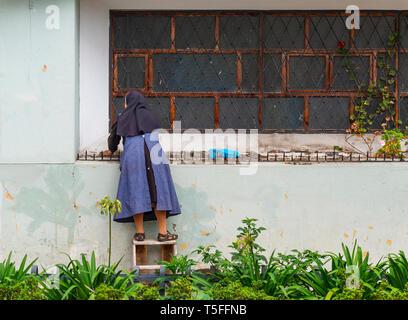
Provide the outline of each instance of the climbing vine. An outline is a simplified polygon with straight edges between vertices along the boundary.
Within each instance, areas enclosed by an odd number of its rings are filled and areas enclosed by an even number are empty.
[[[352,151],[359,153],[366,153],[357,147],[355,143],[351,142],[350,137],[360,137],[367,147],[370,154],[372,154],[374,141],[377,136],[381,135],[381,139],[382,147],[376,152],[375,156],[402,157],[401,146],[401,140],[408,138],[408,125],[402,132],[397,126],[403,123],[396,118],[395,108],[396,98],[392,93],[395,84],[397,73],[394,67],[395,55],[398,45],[398,33],[393,33],[388,36],[387,49],[385,53],[379,53],[377,57],[377,72],[378,78],[376,82],[367,84],[358,80],[357,75],[359,68],[352,65],[349,59],[352,55],[344,40],[337,43],[338,51],[344,58],[343,66],[357,88],[357,94],[354,103],[354,112],[350,117],[351,123],[351,127],[346,130],[346,134],[345,141]],[[374,131],[374,136],[369,138],[366,134],[373,125],[375,120],[381,120],[381,129]],[[336,150],[343,150],[337,146]],[[369,109],[375,110],[369,113]],[[371,108],[375,103],[375,108]]]

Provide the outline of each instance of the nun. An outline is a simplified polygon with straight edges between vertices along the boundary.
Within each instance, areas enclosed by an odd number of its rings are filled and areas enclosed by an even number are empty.
[[[181,213],[168,162],[158,140],[158,131],[160,124],[158,117],[148,106],[143,95],[136,91],[130,91],[125,98],[125,108],[111,127],[108,143],[109,149],[112,153],[116,151],[121,140],[125,149],[120,159],[120,177],[117,194],[117,199],[122,203],[122,211],[112,219],[119,223],[134,222],[136,226],[135,241],[142,241],[146,238],[143,226],[144,221],[158,220],[158,233],[157,240],[163,242],[177,239],[178,235],[167,232],[166,217],[177,215]]]

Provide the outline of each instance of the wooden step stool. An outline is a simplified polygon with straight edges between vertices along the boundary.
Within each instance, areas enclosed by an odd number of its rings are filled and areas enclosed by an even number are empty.
[[[164,267],[160,265],[148,265],[147,252],[147,247],[150,246],[159,245],[161,248],[161,261],[170,261],[172,255],[177,255],[177,241],[173,240],[162,242],[155,240],[149,239],[145,239],[147,240],[141,241],[132,240],[133,264],[133,269],[139,270],[139,273],[145,273],[149,270],[159,270]]]

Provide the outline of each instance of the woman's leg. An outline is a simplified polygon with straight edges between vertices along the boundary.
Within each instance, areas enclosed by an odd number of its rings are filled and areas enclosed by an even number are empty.
[[[153,203],[153,206],[156,217],[158,224],[158,229],[159,233],[163,234],[167,234],[166,217],[166,211],[156,210],[156,207]]]
[[[136,226],[137,232],[138,233],[144,233],[143,222],[143,213],[139,213],[141,214],[137,214],[133,215],[133,218]]]

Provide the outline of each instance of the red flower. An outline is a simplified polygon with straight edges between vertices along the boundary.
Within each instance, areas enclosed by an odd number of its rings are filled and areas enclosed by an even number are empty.
[[[342,48],[342,49],[346,46],[346,42],[344,41],[338,41],[337,43],[337,47]]]

